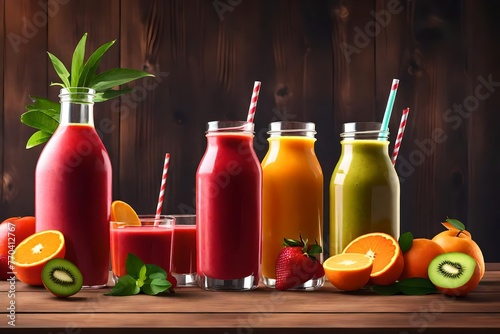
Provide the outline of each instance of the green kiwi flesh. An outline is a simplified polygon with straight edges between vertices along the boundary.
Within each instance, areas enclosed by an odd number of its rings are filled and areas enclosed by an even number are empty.
[[[59,258],[54,258],[47,262],[42,270],[42,281],[46,289],[56,296],[59,297],[68,297],[75,294],[81,290],[83,283],[83,278],[79,269],[71,262],[65,259]]]
[[[477,264],[476,260],[467,254],[459,252],[449,252],[437,256],[429,263],[428,272],[429,278],[435,286],[450,289],[458,288],[466,284],[473,276]]]

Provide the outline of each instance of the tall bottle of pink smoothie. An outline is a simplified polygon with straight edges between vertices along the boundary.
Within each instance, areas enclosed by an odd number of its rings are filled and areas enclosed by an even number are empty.
[[[253,148],[253,130],[254,124],[242,121],[215,121],[208,123],[206,135],[207,141],[207,148],[198,168],[196,178],[197,258],[197,269],[201,287],[207,290],[248,290],[256,288],[259,282],[261,258],[261,208],[262,174],[261,166]]]
[[[109,271],[110,233],[109,219],[112,194],[112,174],[109,156],[94,127],[93,112],[94,90],[86,88],[69,88],[61,90],[60,98],[61,106],[60,124],[40,155],[36,168],[35,179],[35,211],[37,231],[52,229],[61,231],[65,237],[66,247],[66,258],[74,263],[82,273],[84,287],[102,287],[106,285]]]

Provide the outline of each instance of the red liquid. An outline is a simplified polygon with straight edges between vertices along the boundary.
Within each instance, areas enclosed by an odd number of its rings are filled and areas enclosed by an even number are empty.
[[[126,260],[129,252],[136,255],[146,264],[154,264],[163,268],[168,274],[171,270],[172,228],[168,227],[154,226],[128,226],[120,228],[111,228],[111,246],[112,268],[113,273],[119,277],[123,276],[127,274],[126,267]]]
[[[227,134],[207,135],[207,150],[198,168],[196,182],[197,216],[198,236],[197,234],[198,275],[223,280],[227,280],[243,278],[253,274],[257,285],[260,274],[261,250],[261,201],[262,173],[260,164],[252,146],[253,136],[242,134]]]
[[[112,175],[110,161],[106,150],[93,127],[89,125],[69,124],[71,125],[60,125],[40,155],[36,168],[35,187],[36,231],[52,229],[61,231],[65,237],[66,249],[65,258],[74,263],[82,273],[84,286],[91,286],[105,285],[108,281],[109,267],[109,220],[112,195],[111,190]]]
[[[196,272],[196,225],[176,225],[175,228],[172,261],[172,272],[180,274],[190,274]]]

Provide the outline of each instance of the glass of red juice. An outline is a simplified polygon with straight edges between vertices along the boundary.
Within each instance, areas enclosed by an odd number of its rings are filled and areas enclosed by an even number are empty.
[[[111,222],[110,233],[111,258],[113,278],[116,284],[118,278],[127,274],[126,267],[126,260],[129,253],[133,254],[140,258],[145,264],[154,264],[159,266],[164,269],[167,273],[171,273],[174,227],[176,218],[164,215],[157,216],[153,215],[138,215],[142,225],[128,225],[122,222]]]
[[[175,218],[175,222],[173,239],[172,264],[172,274],[177,280],[177,286],[197,286],[198,284],[196,253],[196,214],[176,214],[170,216]]]

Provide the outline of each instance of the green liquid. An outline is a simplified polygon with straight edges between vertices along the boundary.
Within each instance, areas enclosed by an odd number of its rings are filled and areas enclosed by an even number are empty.
[[[388,155],[388,141],[355,139],[341,141],[342,147],[342,154],[333,172],[330,184],[330,256],[341,253],[348,243],[360,235],[372,232],[383,232],[391,235],[397,239],[399,237],[400,195],[399,180]]]

